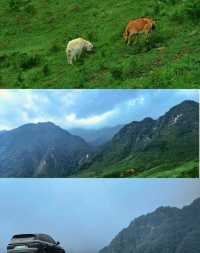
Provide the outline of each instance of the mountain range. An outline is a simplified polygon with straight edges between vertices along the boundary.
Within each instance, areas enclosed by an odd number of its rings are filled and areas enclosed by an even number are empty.
[[[111,242],[108,246],[98,252],[101,253],[169,253],[195,253],[199,252],[200,248],[200,197],[194,201],[190,205],[186,206],[181,209],[172,207],[161,207],[149,214],[140,217],[131,222],[129,226],[120,232]]]
[[[101,150],[92,155],[83,166],[79,173],[80,176],[120,177],[135,176],[143,174],[150,170],[152,174],[156,171],[162,172],[191,161],[198,160],[199,144],[198,145],[199,115],[198,103],[193,101],[185,101],[172,108],[162,116],[155,120],[151,118],[146,118],[141,121],[134,121],[126,125],[107,143],[103,146]],[[198,170],[197,165],[193,165],[196,169],[191,171],[191,176],[195,174]],[[173,175],[172,170],[170,175]],[[184,170],[182,176],[184,176]]]
[[[192,101],[185,101],[172,108],[162,116],[157,119],[147,118],[140,121],[134,121],[127,125],[104,129],[101,131],[94,131],[89,140],[89,130],[81,134],[82,138],[69,132],[50,122],[34,124],[27,124],[12,130],[0,133],[0,177],[149,177],[198,177],[198,145],[199,109],[199,103]],[[94,139],[96,144],[101,145],[99,148],[94,147]],[[79,130],[74,130],[73,133],[82,132]],[[99,133],[99,143],[97,133]],[[102,145],[106,140],[109,140]]]

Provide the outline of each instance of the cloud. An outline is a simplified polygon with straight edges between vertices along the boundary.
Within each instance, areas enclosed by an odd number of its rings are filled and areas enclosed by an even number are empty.
[[[94,115],[84,118],[78,118],[76,114],[74,113],[72,113],[70,114],[65,117],[65,123],[67,126],[74,127],[91,127],[93,126],[100,125],[103,123],[107,122],[114,116],[116,116],[119,112],[120,111],[116,108],[112,109],[114,110],[108,111],[106,112],[98,115]]]
[[[81,127],[90,128],[97,128],[109,126],[113,126],[119,124],[125,124],[135,120],[140,120],[148,116],[156,118],[166,112],[171,107],[186,99],[192,99],[198,101],[198,90],[104,90],[98,89],[100,90],[0,90],[0,120],[1,118],[0,130],[9,129],[14,128],[27,123],[33,123],[50,121],[64,128]]]
[[[135,98],[127,101],[127,105],[130,107],[133,107],[137,105],[143,105],[145,100],[145,97],[144,96],[140,96],[137,98]]]

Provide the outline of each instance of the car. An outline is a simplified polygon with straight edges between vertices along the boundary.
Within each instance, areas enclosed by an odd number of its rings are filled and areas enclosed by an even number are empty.
[[[60,243],[55,241],[52,237],[46,234],[19,234],[13,236],[10,242],[7,246],[7,253],[65,253],[65,250],[59,245]]]

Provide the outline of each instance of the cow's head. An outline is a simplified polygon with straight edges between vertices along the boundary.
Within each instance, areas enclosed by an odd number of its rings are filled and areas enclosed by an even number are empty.
[[[86,41],[85,46],[86,51],[90,52],[91,51],[92,51],[94,46],[93,45],[93,44],[88,41]]]

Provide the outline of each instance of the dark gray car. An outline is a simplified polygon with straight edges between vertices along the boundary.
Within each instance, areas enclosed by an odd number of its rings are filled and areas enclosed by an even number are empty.
[[[14,235],[11,240],[7,247],[7,253],[65,253],[65,250],[60,246],[58,245],[61,243],[54,241],[54,239],[53,238],[46,234],[20,234],[18,235]]]

